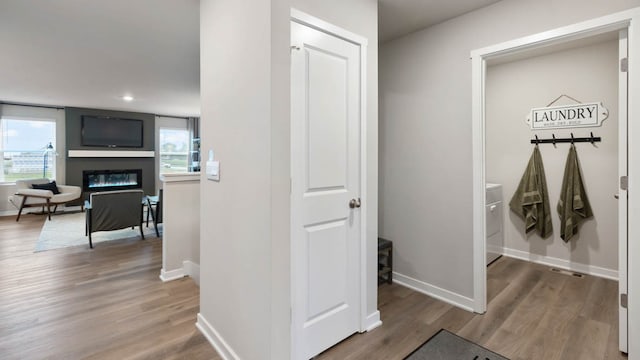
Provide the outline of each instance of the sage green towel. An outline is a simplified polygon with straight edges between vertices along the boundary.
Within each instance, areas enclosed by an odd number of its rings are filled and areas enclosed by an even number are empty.
[[[552,232],[552,225],[549,200],[544,169],[540,152],[538,146],[536,145],[517,189],[509,203],[510,209],[522,218],[525,223],[525,229],[527,233],[535,229],[542,238],[548,237]]]
[[[578,233],[578,226],[583,220],[593,216],[593,214],[585,190],[581,175],[579,162],[574,143],[570,148],[566,163],[560,198],[557,207],[560,216],[561,224],[561,238],[567,243],[572,237]]]

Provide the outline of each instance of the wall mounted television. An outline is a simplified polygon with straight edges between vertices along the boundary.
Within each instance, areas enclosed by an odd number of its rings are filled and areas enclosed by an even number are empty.
[[[81,119],[81,144],[84,146],[90,146],[116,148],[120,147],[135,148],[139,148],[143,147],[143,120],[83,115]]]

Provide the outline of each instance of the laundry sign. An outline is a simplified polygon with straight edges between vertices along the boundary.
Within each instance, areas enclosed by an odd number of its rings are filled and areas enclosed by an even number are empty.
[[[607,118],[609,113],[602,103],[596,102],[592,103],[582,103],[569,105],[553,106],[537,108],[533,108],[527,118],[527,121],[532,129],[566,128],[589,127],[601,126],[603,121]]]

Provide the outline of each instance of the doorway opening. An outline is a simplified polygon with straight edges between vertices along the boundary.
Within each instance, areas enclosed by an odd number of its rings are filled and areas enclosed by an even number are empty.
[[[613,197],[618,191],[618,150],[626,147],[626,139],[619,140],[619,126],[626,126],[626,119],[618,119],[619,33],[615,31],[550,48],[487,62],[485,93],[486,114],[485,133],[487,197],[487,253],[498,253],[510,258],[496,261],[487,273],[488,316],[499,309],[506,286],[520,309],[528,309],[526,316],[513,313],[501,327],[517,333],[526,332],[531,338],[549,340],[552,332],[559,346],[552,351],[562,351],[571,343],[569,334],[590,333],[604,344],[610,338],[618,342],[618,201]],[[567,157],[572,144],[567,142],[531,144],[532,139],[552,139],[589,138],[593,133],[601,142],[575,142],[575,146],[586,194],[583,199],[594,213],[579,225],[577,235],[565,234],[563,242],[561,220],[557,207],[562,195]],[[584,103],[601,102],[593,108],[608,109],[608,117],[599,126],[573,127],[531,128],[529,110],[546,106],[555,100],[551,106],[567,108],[582,107]],[[545,180],[543,206],[545,217],[538,217],[532,231],[526,231],[526,222],[517,214],[527,206],[522,200],[532,188],[520,182],[535,147],[539,152]],[[501,189],[501,202],[490,203],[490,195]],[[589,351],[603,355],[612,347],[600,346]],[[527,344],[521,352],[536,355],[535,345]],[[550,127],[563,120],[553,120]],[[553,112],[543,112],[555,116]]]
[[[553,52],[559,47],[587,42],[614,34],[619,34],[619,43],[620,55],[626,58],[627,50],[633,55],[634,44],[627,41],[627,31],[631,31],[630,23],[639,15],[637,9],[623,12],[512,41],[477,50],[472,52],[473,68],[473,102],[474,200],[474,311],[484,313],[487,309],[486,240],[487,232],[485,208],[486,204],[485,193],[486,183],[494,181],[488,167],[495,166],[488,163],[490,130],[487,126],[489,122],[489,107],[490,96],[487,92],[491,67],[504,59],[515,60],[527,59],[534,51]],[[631,99],[632,85],[638,80],[623,71],[617,78],[618,100],[614,99],[609,107],[618,111],[620,129],[611,137],[618,140],[617,152],[618,158],[614,163],[618,165],[616,170],[609,174],[598,173],[598,177],[612,176],[615,184],[614,191],[608,196],[619,195],[617,224],[608,228],[618,228],[617,251],[619,286],[621,294],[626,297],[627,285],[627,274],[631,274],[633,270],[630,262],[627,270],[627,252],[632,245],[627,243],[627,236],[635,231],[629,225],[632,221],[634,214],[629,213],[629,222],[627,218],[627,201],[630,205],[633,199],[628,197],[625,186],[617,189],[618,176],[624,177],[636,170],[632,166],[632,161],[627,167],[627,158],[632,152],[632,143],[627,143],[627,112],[633,113],[633,102],[627,103],[627,96]],[[619,346],[621,351],[627,352],[627,338],[633,339],[634,326],[630,323],[627,327],[627,318],[626,307],[619,301]],[[551,251],[549,246],[533,242],[529,243],[522,230],[523,245],[529,246],[529,253]],[[515,176],[518,182],[527,159],[526,154],[515,167],[520,174]],[[557,200],[550,197],[551,213],[556,217],[555,204]],[[562,165],[567,149],[557,149],[565,154],[557,157]],[[574,258],[568,258],[567,263],[577,262],[579,255],[573,254]],[[506,201],[510,199],[512,193],[505,191],[504,196]],[[508,214],[505,218],[505,225],[512,220]],[[593,196],[604,196],[592,190]],[[629,57],[627,61],[635,61],[634,57]],[[550,101],[560,94],[547,98]],[[535,133],[529,131],[530,139]],[[526,116],[527,109],[520,117]],[[527,145],[530,153],[532,145]],[[607,257],[612,258],[610,250]],[[558,89],[554,85],[549,89]],[[578,148],[579,153],[585,149]]]

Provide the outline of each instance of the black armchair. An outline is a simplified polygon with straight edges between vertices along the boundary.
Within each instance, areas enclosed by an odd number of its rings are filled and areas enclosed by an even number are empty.
[[[147,223],[148,227],[148,215],[151,214],[155,231],[157,236],[160,237],[158,228],[158,224],[163,222],[162,218],[163,216],[163,191],[164,190],[160,189],[158,195],[159,196],[147,196],[146,200],[148,208]]]
[[[90,201],[85,201],[86,215],[86,235],[88,235],[90,248],[93,248],[91,234],[91,232],[117,230],[129,227],[139,226],[142,239],[144,239],[142,226],[143,218],[143,202],[144,192],[141,190],[122,190],[120,191],[114,191],[98,192],[90,194]]]

